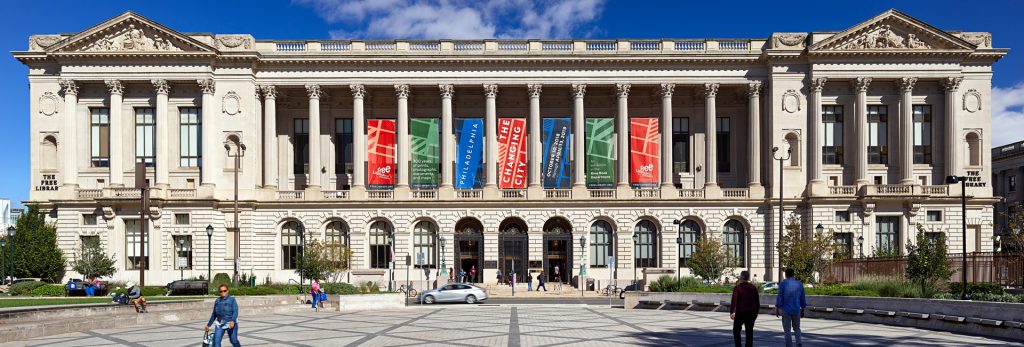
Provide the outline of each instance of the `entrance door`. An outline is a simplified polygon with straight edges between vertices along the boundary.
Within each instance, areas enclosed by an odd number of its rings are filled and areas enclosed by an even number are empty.
[[[508,283],[507,276],[513,271],[516,275],[516,282],[519,283],[525,282],[524,278],[527,270],[528,248],[528,236],[525,223],[521,220],[516,218],[510,218],[500,224],[499,231],[499,269],[502,275],[502,281]]]
[[[482,275],[484,264],[484,253],[482,227],[479,221],[470,218],[459,221],[456,225],[455,242],[456,246],[455,251],[456,262],[454,271],[458,274],[460,270],[464,271],[466,275],[465,282],[478,283],[482,282]],[[472,269],[476,268],[475,277]]]
[[[553,218],[547,221],[544,227],[543,256],[543,269],[548,279],[552,282],[558,282],[567,283],[571,280],[572,274],[572,236],[570,232],[571,226],[565,219],[559,218]]]

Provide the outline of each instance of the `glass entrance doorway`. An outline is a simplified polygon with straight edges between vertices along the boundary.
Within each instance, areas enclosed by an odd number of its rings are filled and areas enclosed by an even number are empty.
[[[549,281],[554,282],[568,283],[572,276],[572,242],[571,227],[566,219],[558,218],[552,218],[544,225],[543,248],[543,269]]]
[[[456,268],[454,269],[457,277],[460,270],[465,272],[465,277],[462,281],[473,283],[478,283],[482,282],[483,263],[484,255],[482,225],[478,220],[471,218],[466,218],[456,223],[455,244],[455,248]]]
[[[528,236],[525,223],[521,220],[516,218],[510,218],[501,223],[499,230],[499,269],[503,283],[508,283],[510,274],[516,273],[516,283],[523,283],[527,269],[528,249]]]

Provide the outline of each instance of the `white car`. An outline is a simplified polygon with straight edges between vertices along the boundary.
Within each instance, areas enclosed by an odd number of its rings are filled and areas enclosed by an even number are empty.
[[[488,297],[485,289],[476,286],[471,284],[463,283],[447,284],[437,289],[433,289],[422,292],[419,296],[419,300],[425,304],[431,304],[443,302],[464,302],[469,304],[473,304],[478,302],[487,300]]]
[[[762,286],[762,291],[777,290],[778,290],[779,286],[778,282],[765,282]]]

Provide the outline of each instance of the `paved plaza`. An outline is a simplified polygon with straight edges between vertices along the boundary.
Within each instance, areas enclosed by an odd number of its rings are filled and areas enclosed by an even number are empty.
[[[593,305],[537,305],[497,306],[438,305],[398,310],[348,313],[326,312],[269,316],[241,317],[240,341],[247,346],[467,346],[731,346],[731,321],[726,313],[678,311],[630,310]],[[805,346],[948,346],[1011,345],[1009,342],[942,332],[840,321],[807,319],[803,322]],[[203,322],[194,321],[134,328],[117,328],[69,334],[3,344],[9,346],[193,346],[200,345]],[[758,346],[778,346],[783,344],[780,319],[763,314],[758,320],[756,340]]]

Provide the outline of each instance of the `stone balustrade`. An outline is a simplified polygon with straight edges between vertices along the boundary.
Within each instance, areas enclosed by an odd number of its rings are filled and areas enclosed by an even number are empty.
[[[545,189],[545,199],[572,199],[572,190],[568,189]]]
[[[298,190],[282,190],[277,192],[276,196],[278,200],[304,200],[304,191]]]
[[[335,40],[313,41],[258,41],[254,48],[258,51],[273,53],[299,53],[322,52],[340,53],[375,52],[484,52],[488,51],[503,52],[560,52],[583,53],[639,52],[648,53],[679,52],[699,52],[718,51],[759,53],[767,41],[766,39],[723,40],[707,39],[692,39],[688,40],[504,40],[458,40],[418,41],[401,40],[387,41],[341,41]]]
[[[345,190],[328,190],[321,192],[323,198],[327,200],[346,200],[350,198],[349,191]]]
[[[852,185],[848,185],[844,186],[829,186],[829,196],[855,196],[857,192],[857,187]]]

